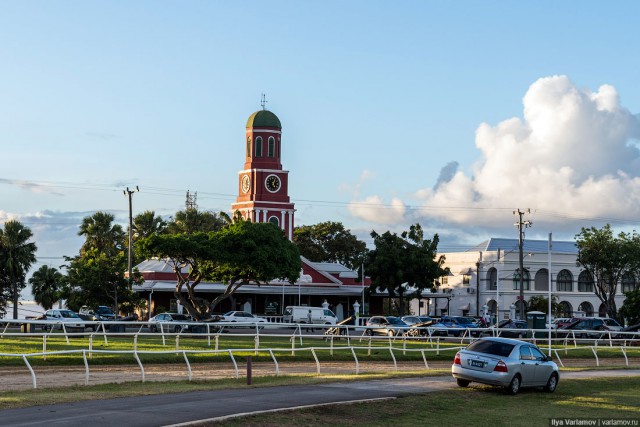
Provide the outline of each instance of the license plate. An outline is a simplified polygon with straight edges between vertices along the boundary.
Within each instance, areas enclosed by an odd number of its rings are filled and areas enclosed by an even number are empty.
[[[471,360],[470,363],[471,366],[476,367],[480,367],[480,368],[484,367],[484,362],[476,360]]]

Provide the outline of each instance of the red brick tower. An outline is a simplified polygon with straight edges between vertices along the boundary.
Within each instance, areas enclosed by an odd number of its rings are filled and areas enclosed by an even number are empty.
[[[288,171],[282,170],[281,157],[281,125],[277,116],[268,110],[263,109],[252,114],[249,118],[246,125],[245,156],[244,169],[238,173],[238,196],[235,203],[231,205],[233,215],[238,210],[245,219],[257,222],[272,222],[284,230],[287,237],[292,241],[294,222],[294,204],[290,202],[288,194]]]

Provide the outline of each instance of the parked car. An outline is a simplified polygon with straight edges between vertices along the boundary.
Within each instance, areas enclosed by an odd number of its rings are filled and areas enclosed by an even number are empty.
[[[78,313],[81,317],[86,316],[85,320],[100,321],[111,321],[116,320],[116,316],[114,312],[107,306],[100,306],[93,308],[86,306],[82,306]]]
[[[600,338],[607,335],[607,331],[620,331],[623,329],[615,319],[596,317],[581,317],[583,318],[578,318],[571,323],[558,329],[556,333],[558,337],[574,336],[577,338]]]
[[[429,336],[430,331],[433,335],[434,330],[430,328],[436,323],[436,319],[430,318],[428,320],[423,322],[412,324],[408,330],[403,335],[410,336],[422,336],[424,337]]]
[[[248,312],[242,311],[229,311],[222,316],[221,322],[226,322],[241,323],[247,327],[255,327],[257,324],[268,323],[266,319],[256,316]],[[239,326],[233,326],[236,327],[241,327]]]
[[[85,324],[78,314],[71,310],[65,309],[50,309],[45,312],[44,319],[59,322],[58,324],[43,325],[43,329],[52,330],[56,329],[61,330],[63,329],[62,323],[64,323],[64,329],[77,331],[79,330],[84,331],[85,327]]]
[[[451,335],[457,337],[462,336],[468,329],[470,335],[477,337],[482,333],[477,326],[467,318],[462,316],[442,316],[439,322],[435,323],[432,327],[437,328],[432,335]]]
[[[552,320],[551,324],[547,323],[546,323],[545,327],[548,328],[551,326],[551,329],[558,329],[558,328],[568,324],[571,323],[571,318],[556,318]]]
[[[504,387],[507,393],[514,395],[523,387],[542,387],[549,392],[554,392],[558,384],[560,376],[558,366],[536,346],[530,343],[512,339],[495,337],[485,337],[473,342],[465,349],[458,352],[455,356],[452,368],[452,374],[460,387],[466,387],[472,382]]]
[[[161,313],[149,319],[149,327],[151,332],[156,332],[161,330],[165,332],[188,332],[192,326],[188,323],[192,322],[192,318],[184,314],[172,313]]]
[[[433,320],[431,317],[427,316],[423,316],[407,315],[409,316],[405,316],[401,317],[401,320],[405,323],[409,325],[415,325],[415,324],[428,322]]]
[[[367,320],[365,333],[368,335],[374,335],[395,336],[404,334],[408,329],[408,325],[399,318],[394,316],[372,316]]]
[[[507,338],[525,338],[531,336],[531,332],[528,328],[528,325],[526,321],[520,320],[504,319],[498,323],[497,327],[499,336]],[[491,335],[495,335],[496,326],[495,325],[490,328],[490,331],[484,333]]]

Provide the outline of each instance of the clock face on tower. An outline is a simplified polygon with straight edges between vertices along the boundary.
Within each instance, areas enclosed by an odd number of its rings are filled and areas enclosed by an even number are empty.
[[[241,187],[243,193],[248,193],[251,187],[251,183],[250,179],[248,175],[244,175],[242,178]]]
[[[265,185],[268,191],[272,192],[273,193],[277,192],[280,188],[281,183],[279,177],[275,175],[270,175],[266,178],[265,183]]]

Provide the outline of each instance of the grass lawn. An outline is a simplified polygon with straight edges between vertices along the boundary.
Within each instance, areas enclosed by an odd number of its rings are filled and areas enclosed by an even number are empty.
[[[550,426],[550,418],[595,419],[627,419],[640,420],[640,377],[626,378],[571,380],[561,381],[556,392],[551,394],[535,390],[524,390],[516,396],[508,396],[495,388],[480,386],[375,402],[344,405],[334,405],[302,410],[280,412],[233,419],[218,423],[207,423],[202,425],[221,426],[253,426],[257,427],[278,426],[348,426],[361,425],[370,427],[397,426],[527,426]]]

